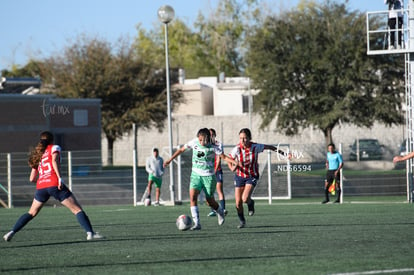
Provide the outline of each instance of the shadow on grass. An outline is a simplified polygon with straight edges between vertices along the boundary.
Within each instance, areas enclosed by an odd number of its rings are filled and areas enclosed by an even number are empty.
[[[68,246],[89,243],[87,244],[92,244],[116,242],[146,241],[159,241],[159,242],[172,240],[174,239],[178,240],[182,240],[183,236],[185,235],[186,240],[193,240],[221,238],[219,234],[218,236],[216,232],[208,230],[204,230],[202,231],[184,231],[173,234],[165,234],[162,236],[151,236],[153,235],[145,236],[137,236],[107,237],[105,239],[89,241],[84,240],[64,241],[59,241],[46,243],[28,244],[19,244],[19,242],[10,242],[10,247],[4,247],[1,249],[28,248],[42,247],[63,246]],[[268,229],[280,227],[281,226],[272,226],[253,226],[239,230],[240,229],[235,229],[234,232],[226,232],[226,235],[254,234],[271,234],[294,233],[298,231],[284,230],[277,230],[273,231],[269,230],[264,231],[262,230],[247,230],[250,229],[261,229],[266,228]]]
[[[274,259],[286,258],[297,257],[304,257],[308,255],[302,254],[287,254],[285,255],[261,255],[251,256],[229,257],[222,256],[218,257],[189,258],[169,259],[161,260],[145,261],[141,260],[133,262],[129,261],[114,263],[95,263],[85,264],[65,265],[65,268],[84,268],[103,267],[130,266],[138,265],[136,266],[149,265],[163,264],[186,263],[194,263],[217,262],[231,262],[237,260]],[[46,267],[42,266],[30,267],[13,268],[7,269],[0,269],[1,272],[23,272],[41,270],[51,270],[60,269],[63,267],[59,265],[60,266],[50,266]]]

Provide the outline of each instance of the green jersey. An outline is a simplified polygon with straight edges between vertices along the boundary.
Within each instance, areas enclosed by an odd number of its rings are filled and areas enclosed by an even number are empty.
[[[192,160],[192,172],[200,176],[210,176],[215,174],[214,165],[215,158],[216,154],[220,155],[224,152],[220,147],[214,144],[209,144],[205,146],[200,145],[198,138],[195,138],[184,145],[186,149],[193,149]]]

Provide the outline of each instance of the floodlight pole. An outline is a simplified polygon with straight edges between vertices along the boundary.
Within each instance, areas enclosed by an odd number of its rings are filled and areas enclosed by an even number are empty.
[[[172,21],[174,17],[174,9],[170,6],[166,5],[159,8],[158,13],[159,20],[164,24],[165,30],[165,50],[166,72],[166,79],[167,101],[168,128],[169,136],[169,150],[170,158],[173,154],[173,144],[172,127],[171,104],[170,88],[169,65],[168,39],[168,23]],[[170,199],[173,204],[175,204],[174,179],[174,174],[173,163],[171,161],[169,170],[170,172]]]

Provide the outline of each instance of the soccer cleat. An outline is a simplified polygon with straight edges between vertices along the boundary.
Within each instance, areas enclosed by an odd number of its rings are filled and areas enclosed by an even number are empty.
[[[97,232],[93,233],[91,232],[87,232],[87,239],[88,241],[93,240],[105,239],[103,238],[105,237],[101,235]]]
[[[213,217],[216,216],[216,212],[215,211],[211,211],[207,216],[209,217]]]
[[[191,231],[200,230],[201,230],[201,224],[194,224],[190,229]]]
[[[246,223],[244,220],[243,222],[241,221],[239,225],[237,227],[238,229],[245,228],[246,224]]]
[[[254,208],[255,204],[255,202],[252,198],[251,201],[251,202],[252,203],[248,204],[248,214],[249,216],[253,216],[255,212],[255,206]]]
[[[219,225],[222,225],[223,224],[225,220],[225,216],[223,211],[220,207],[216,212],[217,212],[218,222]]]
[[[340,199],[338,199],[333,202],[335,203],[340,203]]]
[[[329,202],[329,199],[322,201],[322,204],[325,204]]]
[[[223,210],[225,217],[228,213],[228,212],[225,208],[224,211]]]
[[[11,231],[9,232],[3,236],[3,239],[7,242],[11,241],[11,240],[13,237],[15,233],[14,231]]]
[[[153,205],[156,206],[160,206],[160,205],[159,201],[155,201]]]

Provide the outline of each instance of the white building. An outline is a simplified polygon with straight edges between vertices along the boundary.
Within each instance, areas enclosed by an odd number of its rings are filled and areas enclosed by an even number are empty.
[[[248,108],[252,106],[252,96],[257,94],[259,91],[250,89],[250,79],[245,77],[227,77],[221,76],[218,80],[217,77],[202,77],[195,79],[190,79],[186,80],[182,79],[179,85],[184,97],[184,101],[173,113],[173,115],[203,115],[226,116],[241,115],[253,111]]]

